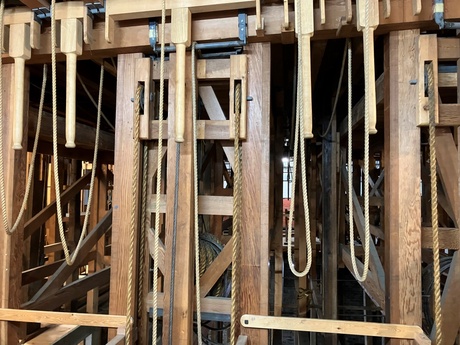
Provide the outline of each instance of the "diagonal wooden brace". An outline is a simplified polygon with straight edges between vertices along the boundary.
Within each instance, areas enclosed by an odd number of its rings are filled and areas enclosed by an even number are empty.
[[[23,132],[24,106],[24,79],[25,61],[31,58],[31,48],[39,48],[40,40],[40,24],[34,20],[34,13],[28,9],[15,9],[5,10],[4,25],[9,27],[9,45],[8,54],[14,59],[15,65],[14,83],[15,87],[14,100],[13,146],[14,150],[22,150]]]

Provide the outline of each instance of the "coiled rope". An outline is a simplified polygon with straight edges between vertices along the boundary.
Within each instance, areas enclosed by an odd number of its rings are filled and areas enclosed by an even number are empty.
[[[436,168],[437,164],[436,149],[435,116],[434,74],[433,61],[427,66],[428,82],[429,114],[429,120],[430,174],[431,202],[432,224],[433,250],[433,274],[434,296],[435,326],[436,331],[435,344],[437,345],[441,345],[443,340],[442,329],[441,289],[440,277],[441,279],[439,249],[440,251],[439,240],[438,215],[437,178],[437,172]]]
[[[364,216],[365,220],[364,239],[364,263],[362,275],[360,274],[357,265],[355,253],[354,234],[353,207],[353,181],[352,172],[353,168],[352,157],[352,91],[352,48],[349,38],[347,42],[348,50],[348,189],[349,211],[349,223],[350,245],[351,258],[354,276],[360,282],[365,281],[367,277],[369,264],[370,227],[369,220],[369,131],[369,86],[367,82],[368,78],[365,76],[365,105],[364,128]],[[364,48],[364,54],[368,54],[369,48],[370,31],[369,26],[369,0],[365,0],[365,27],[363,32]],[[367,75],[369,69],[365,67],[365,74]]]
[[[159,252],[160,218],[161,218],[160,210],[161,196],[162,164],[163,138],[163,122],[164,100],[164,93],[165,85],[164,81],[165,67],[165,35],[166,9],[165,0],[162,0],[161,23],[162,21],[161,40],[160,69],[160,90],[159,101],[158,124],[157,166],[156,179],[156,200],[155,213],[154,236],[153,276],[152,289],[153,290],[152,297],[152,344],[156,344],[158,333],[157,327],[158,321],[158,276],[159,266],[158,268]]]
[[[300,8],[301,4],[300,0],[296,0],[295,4],[296,12],[296,23],[298,27],[297,31],[299,36],[298,41],[298,67],[296,115],[294,146],[293,166],[292,175],[292,194],[289,211],[287,240],[288,242],[288,260],[290,269],[293,274],[298,277],[303,277],[307,275],[310,270],[312,261],[312,246],[310,236],[310,219],[308,201],[306,167],[306,158],[305,145],[303,137],[304,129],[304,115],[302,98],[303,90],[303,85],[301,69],[303,59],[302,56],[302,49],[300,36],[301,34],[301,27]],[[307,260],[305,269],[301,272],[296,270],[293,258],[291,242],[292,236],[292,228],[295,198],[297,171],[298,149],[299,144],[301,153],[301,173],[302,195],[305,219],[305,228],[307,252]]]
[[[11,228],[8,219],[7,211],[6,194],[4,171],[3,140],[3,94],[0,95],[0,186],[1,202],[3,226],[8,235],[12,235],[17,230],[25,212],[29,199],[34,173],[35,162],[41,125],[44,101],[47,78],[47,65],[43,65],[43,75],[40,100],[35,137],[28,175],[24,198],[19,211],[18,215]],[[0,42],[3,42],[3,15],[4,3],[2,0],[0,7]],[[2,60],[0,57],[0,93],[3,89],[3,77]]]
[[[73,264],[81,248],[83,240],[86,235],[92,201],[94,183],[96,173],[100,126],[101,110],[102,96],[104,76],[104,67],[101,66],[99,89],[97,116],[95,143],[93,162],[87,209],[84,220],[82,231],[74,253],[70,256],[70,251],[65,236],[65,232],[63,224],[61,197],[59,176],[57,128],[57,95],[56,72],[56,30],[55,7],[56,0],[52,0],[51,5],[51,49],[52,71],[52,107],[53,129],[53,152],[54,174],[57,216],[59,233],[67,265]]]
[[[242,154],[240,144],[240,126],[241,96],[241,84],[237,84],[234,91],[235,95],[234,137],[234,168],[233,215],[232,234],[233,238],[232,257],[232,275],[231,298],[231,326],[230,335],[231,345],[236,345],[238,328],[240,283],[241,236],[240,232],[241,222],[242,192]]]
[[[195,254],[195,283],[196,305],[196,316],[197,324],[198,344],[202,345],[201,326],[201,300],[200,277],[200,252],[199,223],[198,200],[198,166],[197,137],[197,87],[196,64],[196,52],[195,50],[196,42],[193,42],[192,47],[192,108],[193,139],[193,153],[194,157],[193,164],[194,194],[194,232]]]

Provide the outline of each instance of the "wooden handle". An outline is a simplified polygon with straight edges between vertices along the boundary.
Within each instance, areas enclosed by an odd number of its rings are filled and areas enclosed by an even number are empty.
[[[176,44],[176,74],[175,79],[176,85],[175,104],[175,141],[179,143],[184,142],[185,118],[185,74],[186,52],[186,48],[185,44]]]
[[[368,31],[366,30],[363,31],[363,35],[369,35],[368,40],[369,41],[368,54],[364,53],[364,65],[367,70],[367,76],[365,82],[368,86],[369,108],[369,134],[377,134],[376,124],[377,120],[376,97],[375,70],[374,47],[374,28],[370,27]]]
[[[313,138],[312,127],[313,118],[312,109],[312,97],[311,74],[311,58],[310,47],[311,35],[307,34],[301,36],[302,60],[301,73],[300,77],[302,78],[302,100],[303,104],[304,124],[304,131],[303,136],[308,139]]]
[[[75,53],[67,53],[66,56],[66,142],[65,146],[68,148],[76,148],[75,141],[76,115],[76,78],[77,56]]]
[[[24,79],[25,59],[21,58],[15,58],[15,70],[14,83],[15,87],[14,102],[14,112],[13,135],[13,150],[21,150],[22,148],[23,133],[24,101]]]

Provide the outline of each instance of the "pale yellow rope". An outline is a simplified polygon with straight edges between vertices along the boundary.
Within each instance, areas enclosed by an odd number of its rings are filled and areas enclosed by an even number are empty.
[[[155,345],[157,340],[158,308],[158,275],[159,247],[160,225],[160,220],[161,216],[160,212],[162,172],[163,130],[164,93],[165,87],[164,78],[165,80],[165,34],[166,10],[165,0],[162,0],[162,11],[161,20],[162,24],[161,37],[160,72],[160,90],[159,101],[158,124],[157,166],[156,179],[156,199],[155,214],[154,237],[153,275],[152,292],[152,344]]]
[[[369,106],[370,108],[368,78],[365,76],[365,100],[364,133],[364,214],[365,221],[364,237],[364,265],[362,274],[359,273],[356,260],[354,238],[353,206],[352,161],[352,88],[351,82],[352,74],[352,51],[350,42],[348,39],[348,52],[349,56],[348,77],[348,158],[348,187],[349,209],[349,220],[350,248],[353,273],[356,279],[361,282],[365,281],[367,277],[369,264],[370,229],[369,218],[369,127]],[[365,0],[365,27],[363,31],[364,51],[364,55],[369,55],[369,41],[370,37],[369,20],[369,1]],[[365,66],[365,75],[369,74],[368,66]]]
[[[199,231],[199,222],[198,199],[198,171],[197,132],[197,101],[196,97],[197,93],[196,58],[196,53],[195,48],[196,42],[194,42],[192,46],[192,104],[193,108],[192,115],[193,131],[194,173],[193,172],[194,180],[194,231],[195,253],[195,283],[196,305],[197,334],[198,344],[202,345],[201,320],[201,300],[200,267],[200,254]]]
[[[140,84],[136,89],[135,102],[134,120],[133,127],[133,149],[134,153],[133,160],[132,180],[131,191],[131,213],[130,218],[129,241],[128,281],[127,288],[127,299],[126,332],[126,345],[132,344],[132,337],[133,323],[132,316],[134,313],[134,281],[135,277],[134,266],[134,259],[136,232],[137,228],[136,221],[138,217],[137,206],[136,208],[138,194],[139,164],[139,149],[140,143],[139,139],[140,119],[140,103],[142,87]]]
[[[298,26],[297,30],[298,34],[298,71],[297,88],[296,121],[295,127],[293,167],[292,178],[292,193],[289,212],[287,242],[288,240],[288,261],[291,272],[298,277],[303,277],[307,275],[310,270],[312,261],[312,248],[310,230],[310,219],[308,201],[307,185],[306,166],[306,158],[305,145],[303,137],[304,129],[304,113],[302,96],[303,94],[302,65],[303,58],[302,54],[301,31],[301,27],[300,8],[301,4],[300,0],[296,0],[295,4],[296,22]],[[298,150],[299,144],[301,153],[301,173],[302,193],[305,221],[305,233],[307,252],[307,260],[305,269],[301,272],[296,270],[293,258],[291,242],[292,236],[292,228],[296,187]]]
[[[28,177],[23,201],[17,217],[12,227],[10,229],[7,212],[6,195],[4,176],[4,167],[3,144],[3,106],[0,104],[0,188],[2,208],[2,216],[4,228],[7,234],[10,235],[16,231],[24,215],[28,203],[33,180],[35,163],[38,145],[39,135],[41,128],[42,117],[46,86],[47,78],[47,65],[43,65],[43,76],[40,100],[35,137],[29,169]],[[0,90],[3,90],[3,79],[2,64],[0,60]],[[0,42],[2,42],[3,34],[0,34]],[[3,93],[0,97],[0,101],[3,97]],[[0,5],[0,12],[3,12]],[[3,26],[0,21],[1,29]]]
[[[82,231],[74,253],[70,256],[70,251],[65,236],[65,232],[63,224],[61,197],[59,174],[58,156],[57,113],[57,96],[56,73],[56,30],[55,7],[56,0],[52,0],[51,5],[51,42],[52,74],[52,101],[53,135],[53,152],[54,174],[56,201],[56,214],[58,222],[59,233],[67,265],[73,265],[82,245],[83,240],[86,235],[92,201],[94,184],[97,167],[97,158],[99,142],[102,96],[104,76],[104,67],[101,66],[99,91],[98,100],[97,121],[96,128],[95,146],[92,166],[92,170],[87,209],[84,220]]]
[[[442,329],[441,289],[440,278],[441,280],[439,249],[440,251],[439,239],[438,216],[437,177],[436,136],[435,129],[435,111],[434,78],[433,61],[428,66],[428,86],[429,108],[429,131],[430,163],[430,177],[431,199],[432,226],[433,248],[433,274],[434,296],[435,326],[436,331],[435,344],[437,345],[441,345],[443,340]]]
[[[231,298],[231,326],[230,335],[231,345],[236,345],[238,328],[240,283],[241,235],[241,218],[242,196],[242,154],[240,144],[240,126],[241,94],[241,84],[237,84],[234,91],[235,93],[235,102],[234,131],[234,168],[233,199],[233,214],[232,235],[233,239],[232,256],[232,275]]]

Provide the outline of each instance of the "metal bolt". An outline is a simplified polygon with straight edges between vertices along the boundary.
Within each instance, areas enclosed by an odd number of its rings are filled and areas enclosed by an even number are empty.
[[[251,96],[247,96],[247,99],[245,100],[249,101],[253,101],[253,97]]]
[[[417,79],[413,79],[409,81],[410,85],[416,85],[418,81]]]

